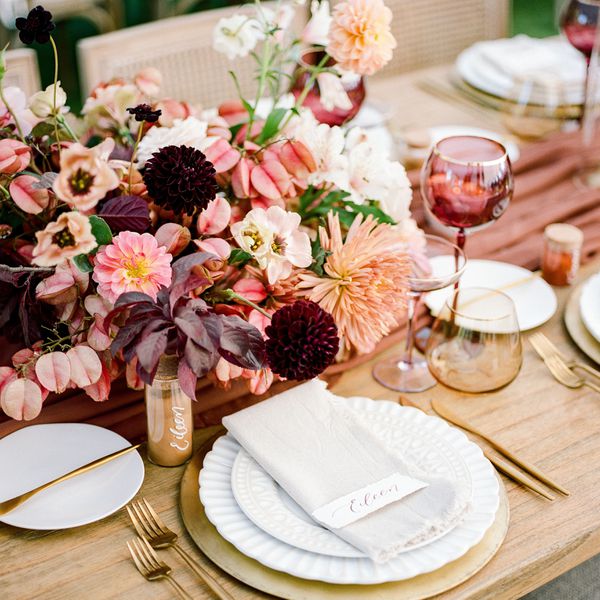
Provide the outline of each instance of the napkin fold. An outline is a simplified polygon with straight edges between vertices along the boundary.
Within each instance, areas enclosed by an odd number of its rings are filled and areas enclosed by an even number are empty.
[[[318,380],[313,380],[225,418],[222,423],[243,447],[309,515],[319,508],[369,485],[396,474],[419,479],[428,486],[340,528],[329,527],[334,533],[365,553],[376,562],[385,562],[404,550],[458,524],[464,517],[470,506],[470,492],[457,482],[424,473],[388,448],[362,424],[345,400],[334,395],[326,389],[326,384]]]

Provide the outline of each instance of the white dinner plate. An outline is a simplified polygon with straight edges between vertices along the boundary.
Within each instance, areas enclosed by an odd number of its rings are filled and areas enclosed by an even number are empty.
[[[126,439],[110,430],[89,424],[66,423],[33,425],[19,430],[0,440],[0,501],[15,497],[72,470],[130,445]],[[125,505],[137,493],[144,479],[144,464],[138,452],[133,451],[93,470],[51,487],[39,493],[23,504],[0,518],[5,523],[22,528],[44,530],[64,529],[84,525],[106,517]]]
[[[520,331],[524,331],[537,327],[550,319],[557,310],[557,297],[551,286],[540,277],[533,275],[531,271],[521,267],[507,263],[496,261],[473,259],[468,261],[464,272],[460,279],[459,286],[464,288],[471,287],[480,287],[500,290],[512,299],[515,304]],[[433,315],[437,316],[443,307],[446,300],[453,292],[453,286],[428,293],[425,297],[425,303]],[[443,269],[447,273],[446,263],[455,259],[451,256],[441,256],[431,260],[433,271]],[[523,281],[520,285],[509,286],[519,281]]]
[[[200,497],[208,517],[222,536],[244,553],[268,567],[303,578],[342,584],[372,584],[405,579],[432,571],[461,556],[479,542],[494,520],[499,502],[498,480],[491,465],[483,455],[479,447],[469,441],[463,433],[436,417],[430,417],[418,410],[387,401],[375,401],[365,398],[350,398],[347,404],[360,415],[363,422],[391,448],[403,452],[406,459],[418,465],[427,465],[427,470],[440,476],[455,477],[470,477],[472,494],[470,511],[462,522],[444,536],[424,546],[404,552],[386,563],[378,564],[368,558],[335,556],[307,551],[283,542],[264,531],[249,519],[236,502],[231,483],[233,465],[241,448],[230,434],[220,438],[206,457],[200,475]]]
[[[600,273],[589,278],[583,287],[580,299],[580,312],[582,320],[586,328],[595,339],[600,343]]]
[[[508,74],[499,70],[485,58],[481,51],[482,46],[487,42],[479,42],[462,51],[456,59],[456,68],[460,77],[470,85],[478,89],[498,97],[514,101],[518,101],[517,95],[522,88],[522,84],[518,85],[516,81]],[[583,100],[583,77],[581,83],[577,85],[568,84],[561,87],[561,97],[558,102],[555,94],[550,94],[549,90],[535,88],[531,90],[530,101],[538,105],[553,107],[560,105],[582,104]],[[583,63],[582,57],[573,54],[573,49],[568,42],[563,42],[565,46],[565,60],[575,61],[574,69],[578,69],[582,66],[579,62]]]

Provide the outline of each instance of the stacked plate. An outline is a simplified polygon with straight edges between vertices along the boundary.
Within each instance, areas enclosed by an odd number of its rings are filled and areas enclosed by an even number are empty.
[[[546,106],[553,108],[570,105],[579,105],[583,104],[586,66],[584,57],[563,38],[557,37],[538,39],[522,35],[513,38],[479,42],[463,51],[457,59],[456,65],[459,76],[471,87],[496,97],[511,101]]]
[[[219,439],[205,459],[200,476],[200,498],[207,516],[222,536],[243,553],[268,567],[302,578],[340,584],[373,584],[406,579],[435,570],[460,557],[480,541],[494,521],[499,504],[499,484],[493,468],[476,445],[469,441],[463,433],[449,426],[440,419],[389,401],[374,401],[367,398],[357,397],[348,399],[348,405],[370,430],[396,452],[428,473],[453,479],[470,490],[470,508],[461,522],[453,528],[412,547],[385,564],[375,563],[353,547],[313,521],[241,447],[229,434]]]
[[[600,273],[596,273],[576,289],[565,311],[565,320],[569,333],[581,350],[597,363],[600,364]]]

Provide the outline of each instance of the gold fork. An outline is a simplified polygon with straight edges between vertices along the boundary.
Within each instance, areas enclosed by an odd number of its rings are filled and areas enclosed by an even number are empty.
[[[139,537],[126,543],[135,564],[139,572],[149,581],[166,580],[176,591],[179,597],[185,600],[193,600],[192,598],[171,575],[172,569],[165,563],[160,560],[152,548],[145,539]]]
[[[577,389],[586,386],[600,393],[600,386],[580,377],[575,373],[557,356],[549,356],[544,362],[548,367],[555,379],[567,387]]]
[[[189,566],[213,592],[220,600],[235,600],[205,568],[196,561],[177,543],[178,535],[168,528],[146,499],[142,498],[141,500],[133,502],[126,507],[129,516],[139,536],[147,540],[152,547],[156,549],[171,547],[176,550]]]
[[[545,360],[549,356],[555,355],[562,359],[562,360],[569,368],[579,368],[600,379],[600,372],[587,364],[582,362],[571,360],[564,356],[554,344],[542,333],[538,332],[530,336],[530,341],[540,356]]]

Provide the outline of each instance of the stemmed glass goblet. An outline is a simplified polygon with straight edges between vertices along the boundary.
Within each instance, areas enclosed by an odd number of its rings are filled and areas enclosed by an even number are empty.
[[[503,145],[496,141],[478,136],[451,136],[438,141],[433,147],[421,171],[421,190],[427,212],[442,224],[456,230],[456,245],[463,250],[466,239],[466,230],[474,231],[489,225],[500,217],[508,207],[513,191],[513,179],[510,160]]]
[[[593,143],[598,95],[600,91],[600,66],[599,62],[600,44],[600,0],[570,0],[565,6],[560,16],[560,28],[570,43],[584,55],[587,64],[584,102],[581,122],[584,148],[589,149]],[[600,187],[600,165],[596,164],[591,166],[585,165],[579,171],[574,180],[586,187],[596,188]]]
[[[424,235],[424,242],[422,246],[409,248],[408,252],[411,265],[411,273],[407,280],[409,285],[407,313],[407,331],[404,354],[400,357],[394,357],[378,362],[373,368],[373,376],[379,383],[393,390],[405,392],[417,392],[426,390],[435,385],[436,381],[429,371],[425,358],[421,355],[415,356],[414,349],[414,319],[418,305],[423,293],[441,289],[457,282],[466,267],[466,257],[460,248],[446,239],[432,235]],[[430,261],[437,257],[453,257],[455,259],[436,261],[433,269]]]

